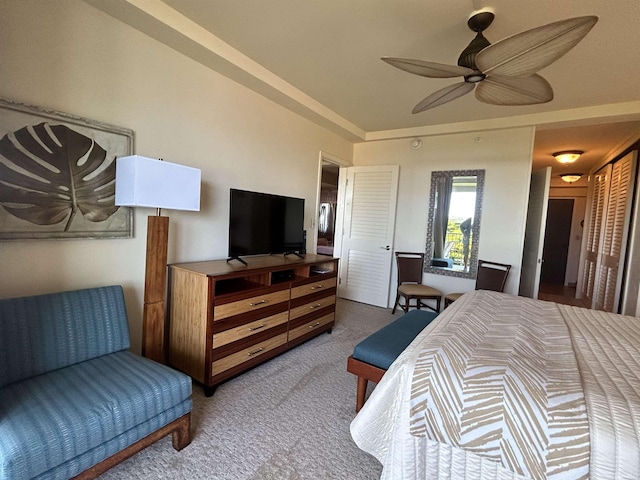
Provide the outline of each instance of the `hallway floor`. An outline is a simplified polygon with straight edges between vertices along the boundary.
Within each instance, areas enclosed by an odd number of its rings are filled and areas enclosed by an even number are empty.
[[[568,287],[561,285],[545,283],[541,283],[538,297],[540,300],[551,301],[562,304],[571,305],[588,308],[588,305],[581,300],[575,298],[576,291],[576,287]]]

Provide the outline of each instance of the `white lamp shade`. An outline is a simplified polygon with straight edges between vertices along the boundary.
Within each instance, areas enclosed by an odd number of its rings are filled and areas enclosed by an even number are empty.
[[[116,158],[116,168],[115,205],[122,206],[134,206],[181,210],[200,211],[201,170],[194,168],[150,158],[137,155]]]

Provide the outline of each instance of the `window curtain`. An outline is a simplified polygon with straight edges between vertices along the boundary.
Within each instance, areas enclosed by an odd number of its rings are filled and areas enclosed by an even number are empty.
[[[453,181],[452,177],[442,177],[437,180],[436,189],[435,211],[434,218],[434,258],[444,258],[444,248],[446,237],[448,222],[448,215],[451,198]]]

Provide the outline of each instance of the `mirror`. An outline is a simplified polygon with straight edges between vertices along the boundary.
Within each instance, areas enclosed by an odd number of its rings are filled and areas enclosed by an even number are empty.
[[[426,246],[425,272],[464,278],[476,278],[477,261],[485,170],[459,170],[457,171],[432,171]]]

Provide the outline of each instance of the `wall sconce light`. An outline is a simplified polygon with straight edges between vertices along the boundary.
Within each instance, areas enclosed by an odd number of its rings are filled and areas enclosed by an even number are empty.
[[[573,163],[585,152],[577,150],[569,150],[557,152],[552,154],[559,163],[566,164]]]
[[[561,179],[566,182],[571,184],[579,180],[582,176],[582,174],[578,173],[570,173],[566,174],[561,174]]]
[[[161,215],[161,209],[200,211],[200,195],[201,173],[199,169],[136,155],[117,158],[116,165],[115,206],[148,207],[157,209],[156,216],[148,216],[142,343],[142,355],[164,364],[165,358],[165,300],[169,217]]]

